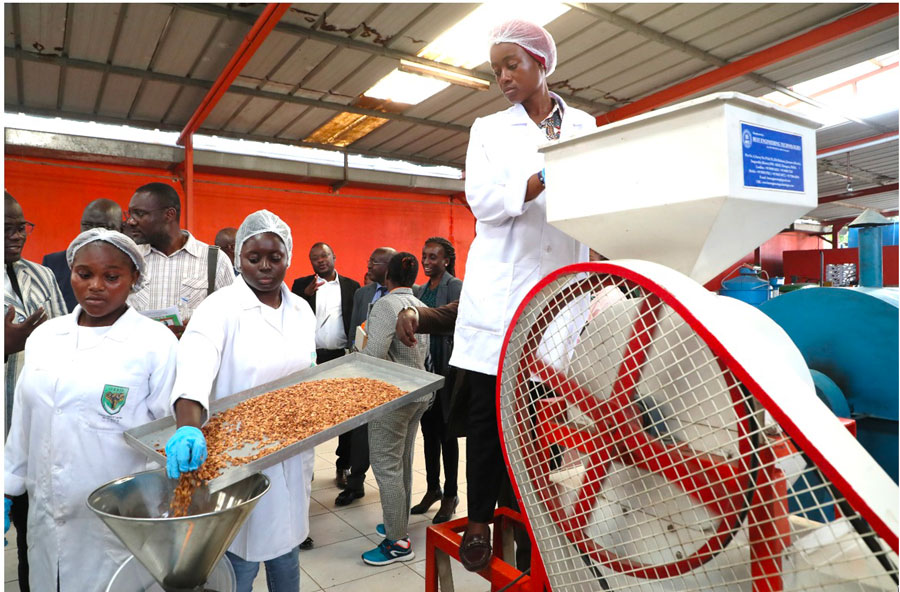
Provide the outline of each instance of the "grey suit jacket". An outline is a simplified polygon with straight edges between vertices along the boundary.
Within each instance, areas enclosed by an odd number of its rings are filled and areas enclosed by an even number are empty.
[[[356,336],[356,328],[363,323],[367,319],[371,304],[377,288],[377,284],[373,283],[359,288],[355,293],[353,297],[353,306],[349,328],[348,339],[349,343],[353,344]]]

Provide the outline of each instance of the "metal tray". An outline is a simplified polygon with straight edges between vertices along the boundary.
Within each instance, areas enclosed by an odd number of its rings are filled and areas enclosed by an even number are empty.
[[[241,480],[251,475],[346,432],[428,393],[436,391],[443,386],[444,378],[438,375],[357,353],[353,353],[317,366],[294,373],[277,380],[210,402],[211,415],[233,407],[243,401],[272,391],[304,382],[333,378],[370,378],[382,380],[408,393],[404,395],[295,443],[243,465],[226,467],[222,474],[209,482],[209,490],[215,491]],[[158,452],[176,431],[175,417],[169,416],[123,432],[127,443],[152,459],[165,465],[165,457]],[[240,451],[230,453],[237,457],[252,454],[252,445],[248,444]]]

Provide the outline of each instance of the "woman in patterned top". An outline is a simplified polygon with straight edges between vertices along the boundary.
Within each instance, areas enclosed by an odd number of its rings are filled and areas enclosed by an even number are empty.
[[[371,466],[379,488],[384,522],[376,529],[385,539],[375,548],[362,554],[363,561],[369,565],[382,566],[398,561],[409,561],[415,557],[407,531],[411,498],[413,447],[417,425],[431,402],[433,395],[429,393],[369,422],[368,435]],[[396,335],[395,330],[398,313],[406,307],[423,306],[413,295],[412,286],[418,272],[418,264],[415,256],[407,252],[394,254],[389,261],[385,283],[389,293],[374,303],[367,324],[367,343],[361,353],[423,370],[430,341],[425,337],[412,347],[405,346]]]

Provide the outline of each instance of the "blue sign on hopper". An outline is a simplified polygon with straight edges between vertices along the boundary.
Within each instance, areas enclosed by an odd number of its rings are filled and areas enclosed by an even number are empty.
[[[780,190],[803,192],[804,186],[801,136],[773,130],[753,125],[741,123],[742,156],[744,180],[744,186]]]

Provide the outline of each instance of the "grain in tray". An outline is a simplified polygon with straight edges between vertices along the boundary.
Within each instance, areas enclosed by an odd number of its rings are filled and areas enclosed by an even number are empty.
[[[225,468],[247,463],[274,452],[404,395],[406,392],[381,380],[365,378],[339,378],[310,381],[272,391],[248,400],[212,416],[202,430],[207,441],[208,459],[199,470],[182,476],[173,499],[171,509],[171,516],[185,516],[193,492],[198,486],[218,476]],[[242,450],[246,445],[252,445],[251,455]]]

